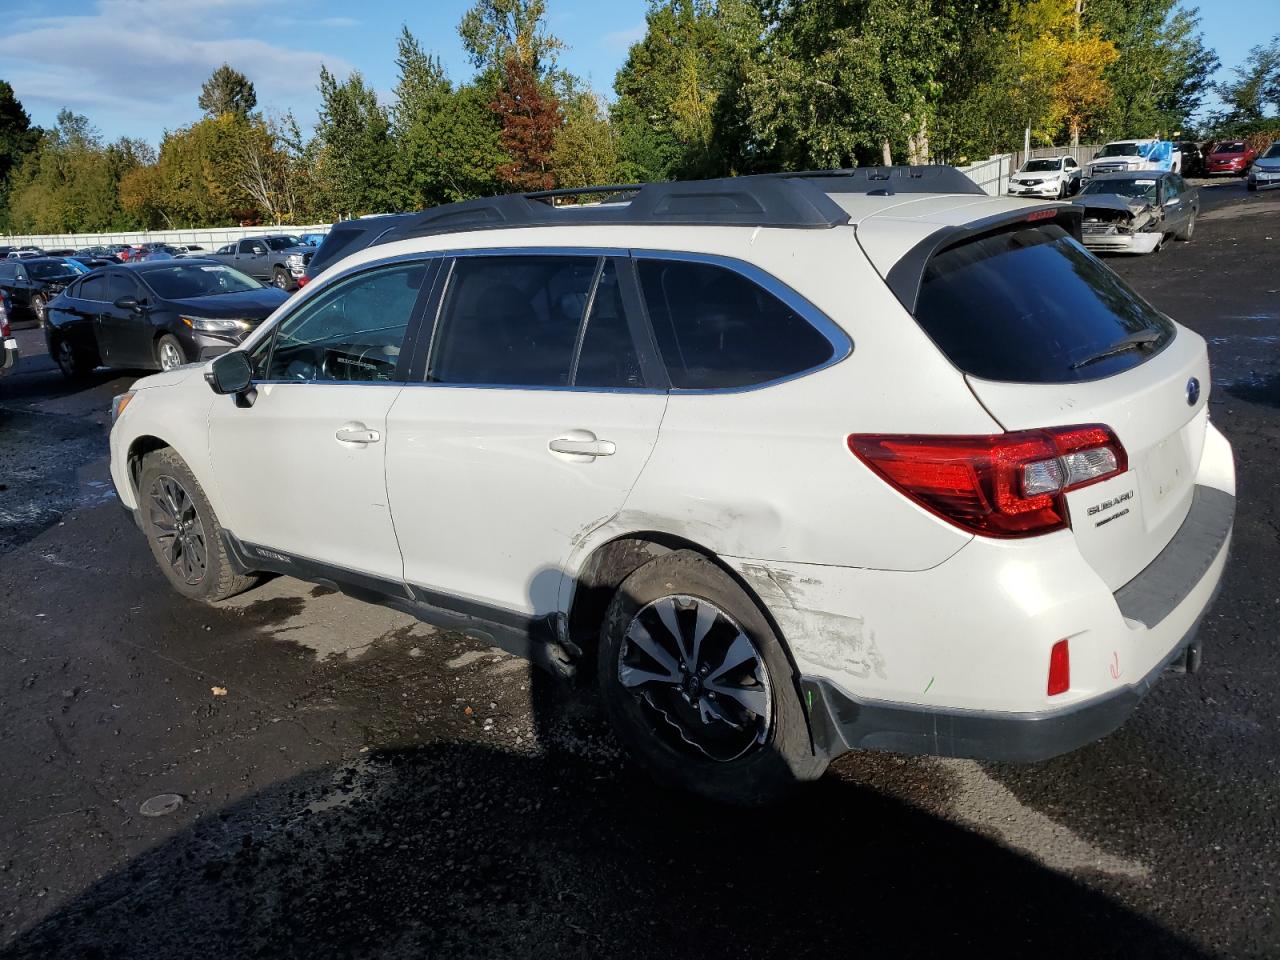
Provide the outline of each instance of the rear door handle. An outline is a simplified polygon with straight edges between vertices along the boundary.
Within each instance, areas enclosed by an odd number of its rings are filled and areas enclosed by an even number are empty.
[[[335,435],[338,440],[342,442],[362,445],[379,442],[381,437],[378,431],[369,429],[363,424],[357,423],[350,423],[338,429]]]
[[[587,431],[574,431],[574,435],[554,439],[549,442],[548,447],[552,452],[567,455],[593,458],[613,455],[616,450],[615,444],[610,441],[598,439]]]

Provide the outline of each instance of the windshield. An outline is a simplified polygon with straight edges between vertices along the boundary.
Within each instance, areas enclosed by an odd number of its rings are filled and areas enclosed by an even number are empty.
[[[1158,190],[1157,181],[1153,179],[1096,179],[1087,184],[1081,195],[1091,195],[1108,194],[1131,198],[1142,199],[1155,203],[1158,197]]]
[[[282,237],[268,237],[266,241],[271,250],[282,250],[294,246],[300,245],[298,238],[291,236],[286,236]]]
[[[1055,171],[1059,170],[1060,160],[1056,159],[1041,159],[1027,161],[1022,168],[1022,172],[1034,172]]]
[[[1126,143],[1122,144],[1106,144],[1098,155],[1101,157],[1130,156],[1136,156],[1140,155],[1139,145],[1131,143]]]
[[[1213,151],[1214,155],[1243,153],[1245,149],[1245,144],[1241,142],[1220,143]]]
[[[244,292],[264,288],[263,284],[236,270],[221,264],[176,264],[163,268],[145,272],[146,281],[162,299],[179,299]]]
[[[987,379],[1028,383],[1061,383],[1113,375],[1142,363],[1151,352],[1125,351],[1082,367],[1075,365],[1108,349],[1125,337],[1139,332],[1156,331],[1155,350],[1172,338],[1174,326],[1057,225],[1035,227],[1019,227],[960,244],[933,256],[925,271],[916,312],[918,322],[952,362],[964,372]]]
[[[1270,159],[1280,158],[1280,140],[1272,143],[1266,152],[1262,156],[1263,158]]]
[[[88,270],[82,269],[73,269],[68,261],[58,261],[56,262],[36,262],[27,264],[26,267],[31,278],[35,280],[51,280],[61,278],[70,278]],[[82,267],[78,263],[76,267]]]

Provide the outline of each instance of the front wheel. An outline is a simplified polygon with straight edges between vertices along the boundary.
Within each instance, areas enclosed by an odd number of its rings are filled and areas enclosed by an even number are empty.
[[[1178,232],[1177,239],[1186,242],[1190,242],[1193,238],[1196,220],[1196,215],[1194,211],[1182,230]]]
[[[162,371],[168,371],[187,363],[184,349],[176,337],[170,334],[165,334],[156,343],[156,361]]]
[[[32,297],[31,304],[32,309],[36,317],[39,326],[42,330],[46,325],[47,308],[47,302],[45,297],[41,294],[37,294]]]
[[[232,566],[221,537],[222,528],[200,485],[184,461],[169,447],[147,454],[140,473],[137,495],[143,530],[160,569],[175,590],[189,598],[212,602],[224,600],[254,585],[255,577],[237,573]]]
[[[284,269],[278,267],[274,270],[273,277],[274,285],[280,289],[288,291],[291,285],[289,276]]]
[[[609,605],[600,639],[598,679],[609,717],[618,735],[635,758],[659,780],[718,801],[739,804],[757,804],[779,799],[804,781],[818,778],[827,761],[814,755],[794,673],[778,638],[750,596],[725,571],[693,551],[676,551],[646,563],[623,582]]]

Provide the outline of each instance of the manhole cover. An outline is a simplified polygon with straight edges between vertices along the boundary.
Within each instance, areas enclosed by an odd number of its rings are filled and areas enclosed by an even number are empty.
[[[174,812],[181,806],[183,799],[179,794],[160,794],[143,802],[140,807],[140,813],[145,816],[152,817],[164,816]]]

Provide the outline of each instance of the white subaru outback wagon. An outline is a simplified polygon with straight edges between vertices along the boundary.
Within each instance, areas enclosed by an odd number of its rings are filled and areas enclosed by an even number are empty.
[[[1019,760],[1045,759],[1115,730],[1166,668],[1197,667],[1196,630],[1224,574],[1236,491],[1231,447],[1209,420],[1206,341],[1153,308],[1080,245],[1078,209],[986,196],[951,168],[886,168],[645,185],[567,205],[544,193],[479,200],[334,229],[340,257],[232,354],[144,379],[118,400],[111,438],[111,476],[167,577],[184,596],[218,602],[272,571],[337,585],[350,592],[596,672],[609,718],[628,748],[660,778],[719,798],[768,799],[852,748]]]

